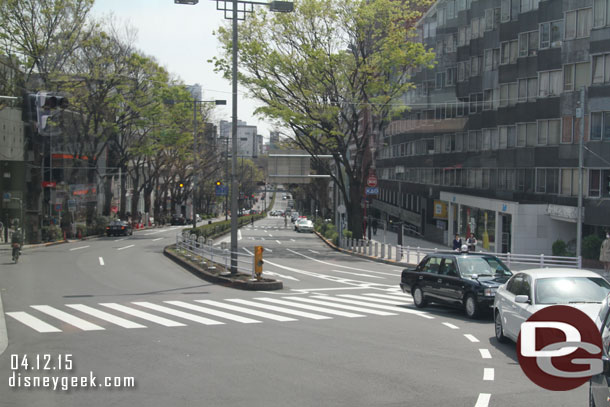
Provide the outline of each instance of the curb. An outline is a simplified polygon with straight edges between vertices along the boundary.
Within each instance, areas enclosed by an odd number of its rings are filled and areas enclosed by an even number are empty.
[[[168,258],[189,271],[207,281],[227,287],[251,291],[260,291],[279,290],[283,288],[283,282],[278,280],[271,280],[259,282],[255,282],[236,280],[227,277],[219,276],[209,273],[204,269],[193,264],[170,252],[168,249],[176,245],[165,246],[163,251],[164,255]]]
[[[331,248],[336,251],[348,254],[357,257],[381,263],[397,266],[405,266],[403,267],[413,266],[413,264],[405,263],[390,259],[384,259],[360,253],[356,253],[339,247],[324,237],[318,232],[314,230],[314,233],[325,243]]]
[[[1,295],[0,298],[0,354],[1,356],[8,346],[8,341],[7,330],[5,322],[2,300]]]

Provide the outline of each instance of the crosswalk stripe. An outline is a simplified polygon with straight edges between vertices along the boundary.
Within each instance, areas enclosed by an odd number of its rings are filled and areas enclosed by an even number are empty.
[[[415,310],[402,308],[403,307],[382,305],[369,303],[361,301],[351,300],[340,298],[328,297],[329,300],[343,303],[366,306],[379,309],[388,310],[394,312],[399,312],[412,314],[420,316],[427,319],[434,319],[434,317],[428,315],[424,312]],[[312,296],[315,298],[325,298],[327,297],[321,296]]]
[[[188,303],[181,301],[165,301],[166,303],[181,307],[192,310],[212,315],[231,320],[242,323],[261,323],[261,321],[256,320],[249,318],[231,314],[221,311],[215,310],[197,305]]]
[[[161,317],[142,311],[115,303],[100,303],[100,305],[131,315],[168,327],[186,326],[185,324],[171,320]]]
[[[336,310],[331,310],[321,307],[314,306],[312,305],[298,304],[291,301],[287,301],[273,298],[266,298],[256,298],[256,300],[259,300],[298,308],[321,312],[339,316],[342,316],[350,318],[360,317],[364,317],[364,315],[352,313]],[[290,300],[290,297],[284,297],[285,299]]]
[[[332,307],[354,311],[358,312],[362,312],[376,315],[385,316],[396,315],[398,314],[381,311],[360,307],[356,307],[342,304],[338,304],[330,302],[311,299],[309,298],[295,297],[291,297],[292,300],[298,301],[320,305],[330,306]]]
[[[188,320],[206,325],[220,325],[225,323],[213,320],[181,311],[148,302],[132,302],[133,304],[144,307]]]
[[[80,329],[85,331],[100,330],[106,330],[103,327],[96,325],[85,320],[74,316],[65,312],[47,305],[32,305],[31,307],[39,311],[54,317],[62,321],[72,325]]]
[[[358,295],[354,295],[344,294],[339,296],[349,298],[360,300],[371,301],[377,303],[387,304],[392,305],[405,305],[406,301],[400,301],[390,300],[372,297],[367,297]]]
[[[295,319],[291,318],[254,310],[229,304],[226,304],[212,300],[194,300],[197,302],[231,310],[261,317],[281,322],[298,321]]]
[[[251,301],[239,299],[230,299],[226,300],[229,301],[241,304],[265,309],[288,314],[316,320],[332,319],[332,317],[325,316],[296,310],[288,309],[281,307],[277,307],[272,305],[264,304],[260,304]]]
[[[25,325],[41,333],[54,332],[62,332],[61,330],[33,316],[25,312],[6,312],[6,315],[8,315]]]
[[[366,293],[362,295],[376,297],[394,300],[402,300],[406,302],[413,302],[413,298],[404,294],[400,297],[382,294],[372,293]]]
[[[114,324],[128,329],[139,328],[146,328],[146,326],[128,320],[105,312],[88,306],[83,304],[66,304],[66,306],[87,314]]]

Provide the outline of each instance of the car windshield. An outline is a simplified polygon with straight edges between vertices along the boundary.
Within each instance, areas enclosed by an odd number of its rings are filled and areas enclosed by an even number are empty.
[[[551,278],[541,278],[536,280],[535,285],[535,300],[536,304],[560,304],[583,303],[601,303],[606,297],[610,291],[610,284],[604,279],[600,277],[555,277]]]
[[[508,268],[497,258],[490,256],[466,256],[462,257],[458,257],[457,260],[459,268],[461,274],[467,276],[471,276],[475,274],[479,276],[511,276],[512,274]]]

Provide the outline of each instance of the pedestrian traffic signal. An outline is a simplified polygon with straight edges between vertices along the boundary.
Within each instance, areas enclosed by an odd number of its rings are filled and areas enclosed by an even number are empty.
[[[264,252],[263,246],[255,246],[254,249],[254,270],[257,279],[260,279],[262,274],[263,268],[263,250]]]

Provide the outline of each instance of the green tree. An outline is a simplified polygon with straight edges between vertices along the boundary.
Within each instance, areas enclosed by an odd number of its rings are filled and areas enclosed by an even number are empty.
[[[415,0],[396,1],[390,0],[302,0],[295,2],[295,13],[272,14],[260,9],[240,25],[239,50],[240,80],[263,105],[258,111],[280,125],[290,128],[293,132],[292,139],[295,145],[311,154],[316,166],[332,176],[344,198],[348,212],[349,227],[357,238],[362,237],[362,210],[360,205],[365,179],[368,175],[371,161],[367,159],[375,142],[374,138],[391,117],[406,109],[397,100],[414,85],[409,81],[411,69],[434,63],[434,54],[414,39],[413,25],[421,16],[429,1]],[[225,57],[215,59],[217,69],[229,77],[231,73],[230,54],[232,44],[230,30],[222,28],[217,32],[225,50]],[[332,154],[332,161],[316,158],[316,155]]]

